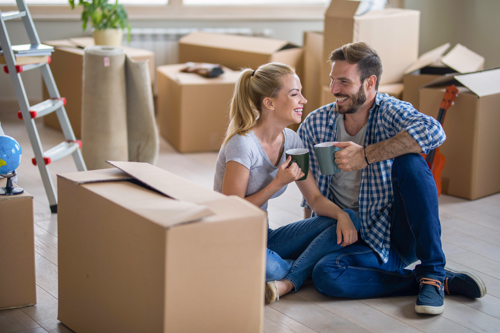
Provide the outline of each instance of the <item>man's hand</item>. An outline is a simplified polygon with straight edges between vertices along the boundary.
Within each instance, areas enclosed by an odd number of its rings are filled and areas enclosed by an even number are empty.
[[[340,142],[334,143],[335,146],[343,149],[335,153],[335,162],[338,166],[340,170],[345,171],[353,171],[362,169],[367,166],[364,156],[364,151],[363,147],[353,142],[349,141],[350,142]]]
[[[341,244],[342,247],[352,244],[358,240],[358,235],[357,231],[348,214],[344,212],[338,219],[337,222],[337,244]]]

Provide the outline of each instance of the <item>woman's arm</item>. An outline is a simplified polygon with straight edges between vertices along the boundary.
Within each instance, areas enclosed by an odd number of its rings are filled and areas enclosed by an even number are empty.
[[[236,195],[243,198],[259,207],[261,207],[277,192],[284,186],[300,178],[304,175],[300,168],[295,162],[289,168],[288,165],[291,160],[290,156],[279,168],[276,176],[268,185],[258,192],[248,196],[245,196],[247,191],[250,174],[250,170],[238,162],[232,161],[227,162],[222,187],[222,193],[228,195]]]
[[[303,181],[298,181],[296,183],[310,207],[314,210],[317,215],[322,216],[330,217],[337,220],[337,244],[342,244],[342,246],[347,246],[357,241],[358,237],[357,231],[348,214],[335,204],[321,194],[311,173],[309,172],[307,179]]]

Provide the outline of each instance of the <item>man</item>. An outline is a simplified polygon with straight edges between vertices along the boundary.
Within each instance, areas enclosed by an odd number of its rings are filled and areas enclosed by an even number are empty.
[[[382,72],[382,65],[377,53],[364,43],[351,43],[333,51],[330,58],[332,62],[330,88],[337,101],[312,112],[304,121],[297,131],[311,154],[311,170],[322,193],[341,207],[355,210],[361,219],[361,239],[356,243],[321,259],[314,268],[313,281],[318,291],[329,296],[357,298],[418,294],[415,308],[416,312],[426,314],[441,314],[444,309],[444,292],[476,298],[486,295],[486,288],[482,280],[472,273],[455,271],[445,266],[445,258],[441,245],[437,190],[431,173],[425,161],[418,153],[426,153],[442,144],[446,137],[441,125],[433,118],[420,113],[410,104],[377,92]],[[342,172],[329,176],[321,175],[314,149],[316,143],[338,141],[335,145],[343,149],[335,154],[335,160]],[[421,261],[414,271],[403,268],[417,261]]]

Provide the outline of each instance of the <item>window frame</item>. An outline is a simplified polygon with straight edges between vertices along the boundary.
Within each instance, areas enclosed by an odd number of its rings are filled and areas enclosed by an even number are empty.
[[[183,5],[183,0],[169,0],[168,4],[161,6],[156,5],[146,6],[125,5],[130,20],[157,19],[180,20],[225,20],[229,21],[250,19],[253,20],[266,20],[283,21],[296,20],[300,21],[311,20],[323,20],[325,11],[328,5],[241,5],[229,6],[225,5],[215,6],[193,6]],[[81,11],[78,7],[73,10],[72,11],[69,5],[30,5],[29,8],[32,18],[38,20],[51,20],[55,19],[74,20],[79,20]],[[17,6],[0,6],[1,11],[12,11],[17,10]]]

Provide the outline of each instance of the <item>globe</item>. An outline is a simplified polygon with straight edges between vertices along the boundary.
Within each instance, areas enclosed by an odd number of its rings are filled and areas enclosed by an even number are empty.
[[[22,158],[22,151],[21,147],[17,141],[13,138],[9,136],[0,136],[0,175],[5,175],[14,172],[19,166],[21,162]]]

